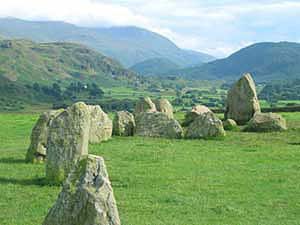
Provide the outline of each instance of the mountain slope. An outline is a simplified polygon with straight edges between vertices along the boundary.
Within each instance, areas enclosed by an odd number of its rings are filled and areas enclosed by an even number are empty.
[[[119,61],[127,67],[133,66],[134,64],[153,58],[166,58],[181,66],[188,66],[214,59],[213,57],[206,54],[180,49],[172,42],[166,38],[156,33],[143,29],[135,27],[123,27],[101,28],[85,28],[62,22],[33,22],[10,18],[6,18],[4,19],[0,19],[0,35],[10,38],[23,38],[41,42],[74,42],[83,44],[101,52],[102,53]]]
[[[245,48],[233,54],[227,58],[214,61],[206,64],[177,71],[174,73],[183,75],[190,78],[203,79],[235,79],[245,72],[250,72],[257,81],[279,80],[296,78],[300,78],[300,43],[280,42],[278,43],[258,43]]]
[[[167,74],[168,72],[173,70],[180,69],[180,66],[169,60],[165,58],[154,58],[152,59],[146,60],[135,65],[130,68],[132,70],[138,73],[139,74],[146,76],[158,76],[163,74]]]
[[[0,43],[0,76],[4,77],[12,81],[24,84],[36,82],[44,84],[48,84],[57,81],[61,82],[66,81],[82,80],[100,82],[100,86],[110,86],[118,84],[123,79],[127,81],[136,79],[136,75],[132,72],[123,68],[120,64],[109,58],[108,58],[97,52],[89,49],[81,45],[68,43],[44,43],[38,44],[30,41],[20,40],[2,40]]]

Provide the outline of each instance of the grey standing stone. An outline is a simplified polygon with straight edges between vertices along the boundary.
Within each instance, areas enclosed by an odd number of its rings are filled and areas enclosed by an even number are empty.
[[[63,188],[54,205],[50,210],[43,223],[43,225],[121,225],[116,203],[103,158],[97,156],[89,155],[83,158],[74,166],[65,183],[64,183]]]
[[[26,155],[26,162],[31,163],[37,163],[44,162],[45,158],[46,158],[47,144],[49,129],[54,118],[58,116],[63,110],[50,110],[52,111],[45,112],[41,114],[32,131],[31,136],[31,142]]]
[[[99,105],[95,105],[97,106],[89,106],[91,123],[90,126],[89,142],[92,143],[100,143],[107,140],[111,138],[113,126],[112,125],[112,121],[108,116],[101,108]]]
[[[279,114],[271,113],[256,113],[254,116],[248,123],[244,130],[244,131],[253,132],[276,132],[283,131],[287,130],[286,120],[280,115]]]
[[[210,112],[208,112],[197,116],[187,129],[186,136],[186,138],[193,139],[197,139],[215,137],[223,137],[225,136],[225,132],[223,126],[222,121],[216,117],[214,113]]]
[[[54,118],[50,127],[47,145],[48,147],[47,151],[46,164],[46,177],[49,183],[58,184],[62,183],[64,181],[71,169],[81,156],[89,154],[88,153],[89,131],[90,127],[90,113],[89,108],[85,103],[80,102],[73,105],[60,114],[55,119]]]
[[[155,100],[154,103],[158,112],[161,112],[165,114],[170,118],[174,118],[173,111],[173,107],[171,103],[166,99],[157,99],[159,100]]]
[[[243,125],[249,121],[253,116],[257,112],[261,112],[259,101],[257,96],[255,84],[250,74],[245,74],[240,80],[236,82],[228,93],[227,102],[226,106],[225,119],[232,119],[236,121],[239,125]]]
[[[182,138],[183,134],[183,130],[180,124],[174,119],[169,118],[166,114],[159,112],[156,112],[152,113],[141,113],[139,114],[135,117],[136,121],[136,132],[135,132],[137,136],[152,137],[178,138]]]
[[[135,107],[135,108],[134,114],[136,115],[140,113],[149,112],[156,112],[157,110],[155,105],[149,97],[144,97],[146,98],[141,98],[137,103]]]
[[[203,105],[198,105],[191,108],[193,109],[191,111],[186,113],[183,124],[183,126],[189,126],[195,119],[196,118],[200,115],[210,112],[212,112],[209,108]]]
[[[117,136],[133,136],[136,124],[135,126],[135,120],[134,115],[126,111],[119,111],[121,112],[116,112],[113,122],[113,134]]]

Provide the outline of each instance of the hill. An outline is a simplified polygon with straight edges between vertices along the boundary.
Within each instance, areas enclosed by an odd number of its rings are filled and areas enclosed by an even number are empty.
[[[101,82],[101,86],[112,86],[117,84],[121,80],[135,79],[136,75],[132,72],[123,68],[119,63],[95,51],[78,44],[64,43],[40,43],[40,44],[24,40],[2,40],[0,43],[0,76],[7,78],[8,80],[24,84],[37,82],[43,84],[50,84],[56,81],[63,82],[70,82],[76,80],[88,80],[97,82]]]
[[[167,74],[168,72],[173,70],[180,69],[180,66],[177,64],[165,58],[155,58],[147,60],[146,60],[137,64],[129,68],[139,74],[146,76],[158,76],[163,74]]]
[[[125,66],[129,67],[146,60],[154,58],[166,58],[181,66],[188,66],[199,63],[209,61],[214,59],[214,57],[198,52],[181,49],[168,39],[156,33],[136,27],[122,27],[100,28],[85,28],[62,22],[38,22],[27,21],[11,18],[2,18],[0,21],[0,34],[8,38],[23,38],[33,40],[39,42],[74,42],[83,44],[119,61]]]
[[[280,42],[278,43],[258,43],[245,48],[233,54],[227,58],[218,60],[201,65],[177,71],[173,71],[174,74],[180,74],[190,78],[201,79],[223,79],[227,80],[236,79],[242,74],[249,71],[257,81],[284,80],[286,79],[299,78],[300,74],[300,44],[288,42]]]

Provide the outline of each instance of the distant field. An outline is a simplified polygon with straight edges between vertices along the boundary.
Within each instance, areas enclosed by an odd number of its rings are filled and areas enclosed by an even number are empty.
[[[105,158],[117,201],[121,218],[123,225],[247,225],[259,224],[264,225],[292,225],[299,224],[300,218],[300,207],[299,203],[300,189],[300,113],[284,113],[283,117],[287,118],[290,129],[283,133],[262,134],[234,132],[229,132],[224,140],[175,140],[140,138],[114,138],[106,143],[90,146],[90,153],[100,155]],[[61,188],[54,186],[48,186],[44,184],[44,165],[33,165],[24,163],[24,159],[31,129],[37,118],[37,114],[0,114],[0,225],[40,225],[48,210],[53,204]],[[184,118],[182,113],[175,116],[180,119]]]

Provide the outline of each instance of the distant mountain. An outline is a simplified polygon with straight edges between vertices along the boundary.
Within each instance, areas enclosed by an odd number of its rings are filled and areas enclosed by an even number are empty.
[[[154,58],[166,58],[181,66],[188,66],[214,59],[213,57],[206,54],[181,49],[168,39],[156,33],[143,29],[135,27],[123,27],[101,28],[85,28],[62,22],[35,22],[27,21],[11,18],[0,19],[0,34],[8,38],[23,38],[33,40],[39,42],[70,42],[81,43],[121,62],[124,66],[129,67],[146,60]]]
[[[130,68],[132,70],[136,72],[141,75],[148,76],[159,76],[165,74],[166,76],[168,72],[174,70],[180,69],[181,67],[168,59],[164,58],[155,58],[147,60],[146,60],[142,62],[138,63]]]
[[[36,82],[43,84],[51,84],[56,81],[63,82],[74,81],[78,80],[83,81],[96,81],[101,87],[106,86],[110,87],[118,84],[124,80],[127,82],[129,80],[134,80],[137,78],[135,73],[123,68],[119,63],[95,51],[78,44],[64,43],[40,43],[40,44],[24,40],[0,40],[0,76],[16,83],[29,84]]]
[[[242,74],[249,71],[254,77],[258,81],[283,80],[285,79],[300,78],[300,43],[280,42],[278,43],[258,43],[245,48],[233,54],[227,58],[218,60],[194,67],[192,67],[176,71],[173,71],[173,74],[180,75],[190,78],[199,79],[223,79],[227,80],[236,79]]]

